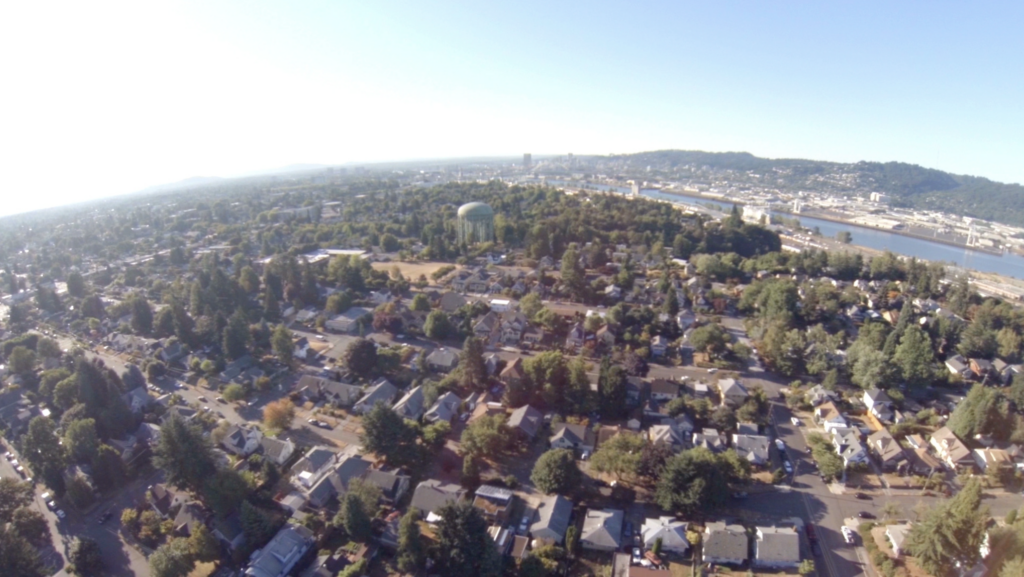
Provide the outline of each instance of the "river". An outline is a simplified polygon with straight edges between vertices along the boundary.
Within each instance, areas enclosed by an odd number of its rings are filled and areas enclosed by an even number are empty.
[[[974,270],[998,274],[1024,280],[1024,257],[1011,253],[1000,256],[952,246],[945,244],[846,223],[841,223],[793,214],[784,215],[798,218],[803,226],[810,229],[817,227],[823,236],[833,238],[841,231],[848,231],[853,235],[852,244],[878,250],[889,250],[895,253],[931,261],[939,261]],[[641,194],[649,198],[704,208],[713,206],[724,212],[731,210],[732,203],[666,193],[653,189],[642,189]],[[594,184],[588,184],[586,188],[623,193],[630,193],[628,188]],[[554,181],[547,182],[557,186],[574,186],[574,183]]]

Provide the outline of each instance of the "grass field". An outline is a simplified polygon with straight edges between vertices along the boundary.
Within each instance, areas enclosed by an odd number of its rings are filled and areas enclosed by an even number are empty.
[[[429,282],[433,282],[430,276],[436,270],[449,264],[440,262],[407,262],[394,261],[390,262],[375,262],[371,264],[374,269],[390,272],[396,265],[406,279],[413,280],[418,279],[421,274],[426,276]]]

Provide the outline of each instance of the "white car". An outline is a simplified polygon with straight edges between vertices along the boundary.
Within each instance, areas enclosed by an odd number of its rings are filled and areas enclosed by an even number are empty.
[[[642,550],[638,547],[634,547],[632,550],[632,564],[640,564],[643,558]]]
[[[783,466],[787,474],[791,474],[793,472],[793,468],[790,462],[788,461],[783,461]]]
[[[718,372],[718,369],[716,368],[709,368],[707,371],[708,373],[713,374]]]
[[[791,417],[791,422],[793,425],[798,427],[801,426],[801,420],[795,417]]]
[[[847,544],[852,544],[854,541],[854,537],[853,532],[848,526],[844,526],[840,528],[844,538],[844,539]]]
[[[775,444],[777,448],[780,452],[784,452],[786,447],[784,442],[780,439],[775,439]]]

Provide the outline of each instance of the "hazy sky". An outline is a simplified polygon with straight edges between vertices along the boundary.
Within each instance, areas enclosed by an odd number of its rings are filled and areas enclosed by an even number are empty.
[[[542,2],[432,1],[206,2],[3,2],[0,18],[0,215],[119,193],[195,176],[228,176],[300,163],[339,163],[449,156],[632,152],[668,148],[747,151],[762,156],[838,160],[897,160],[1012,182],[1024,181],[1024,35],[1020,35],[1024,4],[945,2]]]

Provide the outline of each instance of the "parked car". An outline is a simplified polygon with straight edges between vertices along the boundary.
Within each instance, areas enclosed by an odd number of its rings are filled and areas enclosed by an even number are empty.
[[[530,524],[530,516],[524,515],[521,520],[518,531],[521,535],[525,535],[528,533]]]
[[[112,514],[112,512],[108,510],[108,511],[104,512],[98,519],[98,524],[103,524],[111,518]]]
[[[785,452],[786,448],[786,446],[784,442],[780,439],[775,439],[775,444],[777,448],[780,452]]]
[[[718,372],[718,369],[716,368],[710,368],[706,371],[710,374],[714,374]]]
[[[218,396],[215,400],[216,400],[216,402],[223,404],[227,404],[227,402],[222,396]]]
[[[791,417],[791,422],[793,425],[798,427],[801,426],[801,420],[795,417]]]
[[[793,473],[793,469],[792,464],[788,461],[783,461],[783,467],[787,474],[791,474]]]
[[[855,498],[862,500],[870,500],[870,496],[860,492],[855,493]]]
[[[59,509],[56,509],[55,513],[59,519],[63,519],[62,520],[66,518],[66,515],[63,510]]]
[[[643,558],[642,549],[638,547],[634,547],[632,550],[632,564],[640,564]]]
[[[875,515],[869,512],[865,511],[862,511],[857,514],[858,518],[871,520],[876,519]]]
[[[209,401],[208,400],[205,396],[198,396],[198,400],[201,402],[205,403]]]

